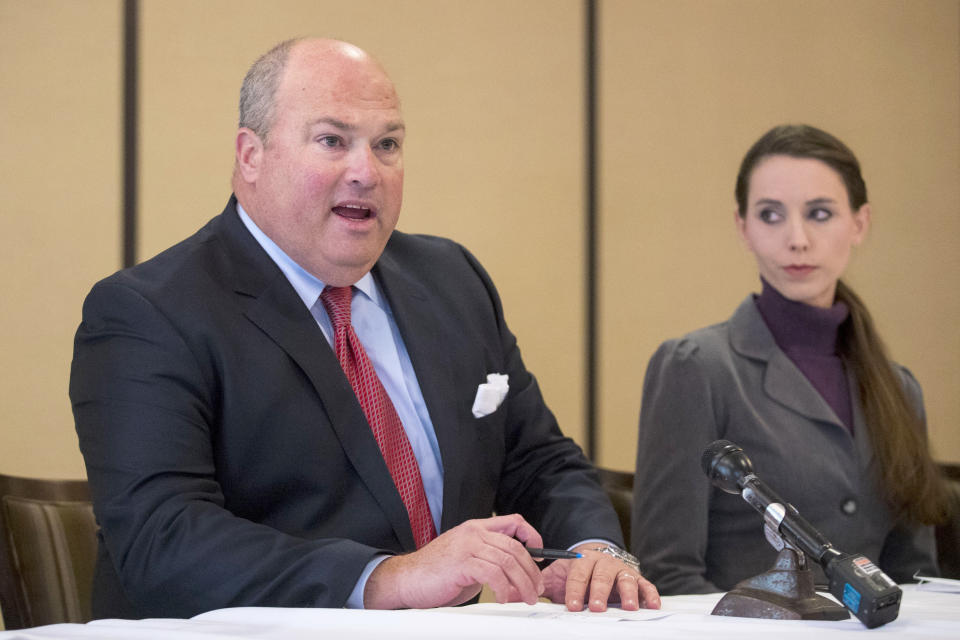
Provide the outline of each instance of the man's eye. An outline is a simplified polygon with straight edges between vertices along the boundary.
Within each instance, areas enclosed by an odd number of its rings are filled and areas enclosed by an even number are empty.
[[[331,147],[338,147],[341,143],[340,138],[332,135],[322,136],[323,137],[318,138],[318,142],[324,146]]]
[[[393,151],[399,149],[399,143],[396,139],[388,138],[381,141],[380,140],[379,147],[386,151]]]

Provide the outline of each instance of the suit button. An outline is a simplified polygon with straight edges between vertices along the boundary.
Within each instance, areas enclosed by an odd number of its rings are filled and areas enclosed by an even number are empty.
[[[841,505],[841,509],[846,515],[850,516],[854,515],[858,511],[858,506],[856,500],[852,498],[848,498],[843,501]]]

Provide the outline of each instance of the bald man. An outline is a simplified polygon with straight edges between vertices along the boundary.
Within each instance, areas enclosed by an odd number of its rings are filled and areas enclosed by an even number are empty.
[[[660,606],[657,593],[625,553],[617,518],[580,449],[561,434],[503,319],[500,299],[489,277],[469,252],[449,240],[395,232],[402,201],[404,124],[395,88],[379,64],[356,46],[322,38],[283,42],[256,61],[243,81],[231,197],[224,211],[196,234],[141,265],[116,273],[96,285],[87,298],[75,345],[70,394],[101,533],[93,602],[95,617],[185,617],[216,608],[239,606],[422,608],[467,603],[487,584],[500,602],[550,599],[574,609],[604,610],[609,600],[629,609]],[[582,551],[582,559],[556,561],[542,570],[525,548],[546,546]]]

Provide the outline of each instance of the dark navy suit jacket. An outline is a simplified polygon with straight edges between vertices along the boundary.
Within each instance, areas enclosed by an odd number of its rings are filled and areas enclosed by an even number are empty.
[[[70,388],[77,429],[101,532],[94,593],[95,617],[187,616],[225,606],[342,606],[367,562],[377,553],[415,550],[406,512],[354,394],[319,327],[288,281],[241,223],[232,197],[224,212],[191,237],[150,260],[97,283],[87,298],[76,338]],[[617,518],[580,449],[561,434],[504,321],[499,296],[485,271],[465,249],[449,240],[394,232],[372,272],[390,304],[411,359],[437,435],[445,475],[441,531],[470,519],[519,512],[541,532],[547,545],[564,547],[590,537],[622,542]],[[489,373],[509,373],[510,394],[496,412],[477,420],[470,412],[477,388]]]

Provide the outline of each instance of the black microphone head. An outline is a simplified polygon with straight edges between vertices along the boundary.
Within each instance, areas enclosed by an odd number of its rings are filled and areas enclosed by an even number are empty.
[[[701,465],[704,472],[714,485],[729,493],[736,494],[741,494],[740,480],[753,473],[752,463],[741,447],[727,440],[718,440],[705,447],[701,457]]]

